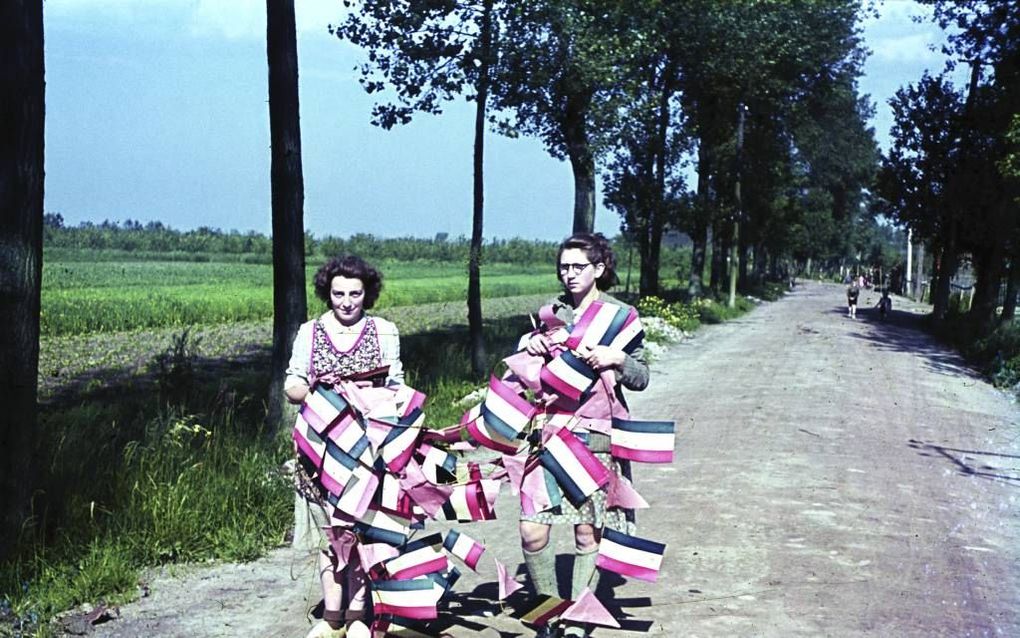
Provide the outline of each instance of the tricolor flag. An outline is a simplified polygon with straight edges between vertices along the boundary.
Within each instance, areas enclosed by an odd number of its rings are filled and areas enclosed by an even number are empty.
[[[365,436],[364,429],[352,413],[348,412],[342,415],[339,421],[327,434],[327,438],[333,442],[342,450],[352,457],[371,467],[373,463],[371,456],[369,439]]]
[[[448,532],[443,544],[444,548],[452,554],[462,560],[472,570],[477,571],[477,564],[482,554],[486,551],[485,547],[469,536],[453,529]]]
[[[391,579],[396,580],[404,580],[411,579],[434,572],[442,572],[447,570],[450,562],[442,551],[443,540],[440,534],[436,533],[419,540],[410,542],[400,549],[400,555],[385,562],[385,568]]]
[[[292,434],[293,439],[299,451],[309,462],[316,470],[322,465],[324,456],[326,452],[326,442],[302,416],[298,413],[295,423]]]
[[[375,614],[390,614],[407,618],[418,619],[433,619],[437,617],[436,605],[443,591],[442,587],[438,585],[431,579],[427,577],[405,580],[377,580],[372,583],[373,610]]]
[[[495,519],[494,504],[499,491],[500,481],[487,479],[475,482],[453,486],[453,490],[449,498],[443,505],[442,511],[445,520],[455,520],[461,522],[469,522]]]
[[[361,518],[367,510],[376,492],[380,480],[372,470],[359,464],[354,468],[351,479],[345,486],[342,494],[336,504],[337,509],[354,518]]]
[[[348,403],[341,395],[332,389],[322,386],[316,385],[307,395],[301,407],[300,412],[307,422],[320,434],[336,421],[340,415],[348,408]]]
[[[632,536],[604,527],[599,547],[596,565],[601,568],[618,573],[622,575],[652,582],[656,582],[666,545]]]
[[[545,449],[538,455],[542,465],[552,473],[568,498],[576,507],[610,480],[610,472],[578,438],[565,428],[560,428],[545,444]]]
[[[618,330],[609,341],[607,338],[612,333],[608,333],[600,343],[616,350],[621,350],[628,354],[633,352],[643,341],[644,335],[643,327],[635,309],[629,308],[626,316]]]
[[[497,433],[505,439],[514,440],[528,424],[536,412],[536,408],[529,402],[521,397],[512,389],[495,376],[491,376],[488,391],[482,406],[481,413],[488,431]]]
[[[541,596],[538,605],[522,616],[521,620],[526,623],[537,626],[543,626],[558,617],[564,611],[572,605],[572,601],[566,600],[551,596]]]
[[[544,390],[577,401],[591,388],[599,375],[585,362],[571,352],[565,350],[543,367],[540,373],[540,377]]]
[[[484,420],[480,415],[472,420],[466,422],[466,429],[474,441],[484,447],[508,454],[515,454],[523,444],[521,441],[509,439],[502,436],[498,433],[489,429],[486,425]]]
[[[390,431],[383,443],[381,449],[381,458],[390,472],[399,473],[404,469],[411,458],[418,443],[422,430],[416,427],[394,427]]]
[[[622,327],[628,310],[615,304],[593,301],[573,326],[565,343],[568,348],[577,351],[582,344],[587,348],[599,345],[604,337],[612,338]]]
[[[444,573],[438,572],[433,572],[426,575],[431,580],[442,589],[442,593],[440,597],[451,590],[454,585],[459,579],[461,575],[460,571],[455,566],[450,566],[449,571]]]
[[[384,542],[395,546],[399,546],[405,543],[410,532],[410,519],[369,507],[367,511],[355,525],[355,530],[362,534],[364,541],[369,543]]]
[[[638,421],[613,418],[611,433],[611,454],[615,457],[634,461],[652,463],[672,463],[674,453],[674,423],[663,421]]]

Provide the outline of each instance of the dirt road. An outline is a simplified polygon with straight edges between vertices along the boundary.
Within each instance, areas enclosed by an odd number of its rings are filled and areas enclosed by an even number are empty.
[[[908,302],[898,299],[894,319],[883,324],[869,307],[866,293],[856,322],[845,316],[842,287],[807,283],[782,301],[764,305],[743,319],[698,331],[696,338],[675,347],[653,365],[653,385],[631,401],[635,416],[678,421],[677,460],[673,466],[637,466],[637,487],[653,508],[639,513],[639,535],[667,543],[666,559],[658,584],[605,578],[626,617],[622,630],[597,629],[595,636],[636,635],[634,631],[694,637],[775,636],[1020,636],[1020,421],[1016,405],[966,368],[960,359],[915,329]],[[280,550],[258,563],[194,569],[185,578],[155,578],[150,596],[123,608],[123,618],[97,627],[98,636],[302,636],[308,626],[304,613],[316,600],[310,560],[290,550]],[[492,563],[483,558],[480,576],[465,570],[449,613],[448,635],[531,635],[530,631],[508,615],[483,615],[477,601],[494,595]],[[499,521],[461,527],[487,544],[490,553],[512,567],[520,565],[512,496],[501,498]],[[566,533],[556,537],[563,554],[571,550]]]

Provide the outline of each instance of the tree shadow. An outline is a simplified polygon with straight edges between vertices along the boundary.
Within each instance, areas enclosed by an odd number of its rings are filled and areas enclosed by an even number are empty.
[[[1020,455],[1016,455],[985,451],[969,450],[947,447],[912,439],[909,439],[907,446],[918,451],[919,455],[932,458],[941,458],[949,462],[956,468],[959,475],[975,477],[1002,483],[1020,488],[1020,470],[1015,470],[1011,468],[1000,468],[992,465],[990,460],[981,461],[968,457],[994,457],[1004,459],[1020,459]],[[1014,471],[1016,475],[1005,474],[1004,471]]]

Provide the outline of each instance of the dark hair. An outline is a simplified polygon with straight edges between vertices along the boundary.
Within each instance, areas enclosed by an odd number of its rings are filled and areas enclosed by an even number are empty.
[[[338,276],[361,280],[365,290],[364,309],[371,309],[378,298],[382,288],[382,274],[358,256],[350,255],[343,255],[332,258],[319,268],[314,277],[314,287],[316,295],[326,303],[327,307],[331,308],[330,295],[332,280]]]
[[[605,291],[619,283],[619,279],[616,273],[616,258],[607,238],[601,233],[575,233],[561,242],[557,254],[557,268],[563,252],[568,249],[578,249],[583,250],[588,259],[594,264],[602,263],[605,267],[603,273],[596,281],[597,289]]]

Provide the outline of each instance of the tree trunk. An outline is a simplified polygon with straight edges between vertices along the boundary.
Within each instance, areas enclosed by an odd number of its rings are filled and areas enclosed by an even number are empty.
[[[656,152],[654,173],[655,185],[655,202],[650,212],[649,227],[647,231],[648,241],[647,277],[643,273],[642,278],[643,283],[647,280],[647,294],[659,295],[660,264],[661,246],[666,214],[667,199],[665,181],[666,165],[668,149],[668,133],[670,121],[669,102],[672,94],[674,67],[672,63],[668,63],[661,76],[658,119],[656,130]]]
[[[924,271],[925,247],[923,242],[919,242],[917,246],[915,285],[914,298],[919,302],[923,302],[923,279]]]
[[[483,7],[480,54],[481,64],[477,88],[473,164],[473,210],[472,231],[469,261],[469,276],[467,302],[472,369],[476,377],[480,378],[485,375],[487,366],[483,327],[483,321],[480,284],[480,267],[482,254],[484,197],[484,138],[489,78],[489,68],[491,44],[491,17],[493,0],[485,0]]]
[[[741,189],[742,175],[744,131],[745,121],[745,110],[742,101],[738,106],[738,119],[736,133],[735,160],[735,173],[734,196],[735,214],[733,223],[730,256],[729,281],[729,290],[728,307],[735,308],[738,275],[741,271],[743,257],[740,253],[741,244],[740,227],[744,219],[744,213]]]
[[[975,256],[974,263],[976,274],[975,286],[970,309],[968,314],[973,322],[984,329],[991,327],[995,319],[995,312],[1004,271],[1006,254],[1004,242],[1000,239],[996,239],[994,245],[988,248],[985,252]]]
[[[948,313],[952,277],[954,276],[957,267],[958,257],[956,250],[956,234],[955,223],[951,223],[946,243],[940,250],[935,285],[931,295],[933,307],[933,319],[937,322],[943,321]]]
[[[1012,321],[1015,316],[1015,311],[1017,303],[1017,292],[1020,287],[1020,261],[1015,256],[1011,261],[1009,269],[1005,295],[1003,303],[1003,310],[1000,319],[1003,322]]]
[[[305,269],[303,211],[303,184],[298,89],[298,68],[294,8],[294,0],[267,0],[267,46],[269,106],[271,141],[271,195],[272,201],[274,325],[267,422],[268,434],[275,434],[282,422],[284,401],[282,390],[284,373],[290,357],[294,337],[301,323],[307,319],[307,305],[305,287]]]
[[[37,388],[43,224],[45,91],[42,1],[12,0],[0,5],[0,46],[3,52],[0,64],[0,170],[0,327],[0,359],[3,363],[0,375],[4,403],[0,426],[0,500],[3,504],[0,534],[0,560],[13,555],[24,524],[30,514],[29,499],[35,480],[34,449],[36,438]]]
[[[713,223],[712,232],[712,253],[710,277],[710,286],[713,291],[720,291],[725,274],[728,246],[727,224],[721,220],[717,220]]]
[[[577,233],[585,232],[590,233],[594,231],[595,204],[595,164],[588,137],[586,121],[590,98],[584,95],[575,94],[568,97],[563,129],[563,133],[573,173],[575,193],[572,232]]]
[[[691,234],[692,246],[691,269],[687,291],[690,298],[697,298],[703,295],[703,279],[707,249],[707,224],[699,220],[695,224]]]

